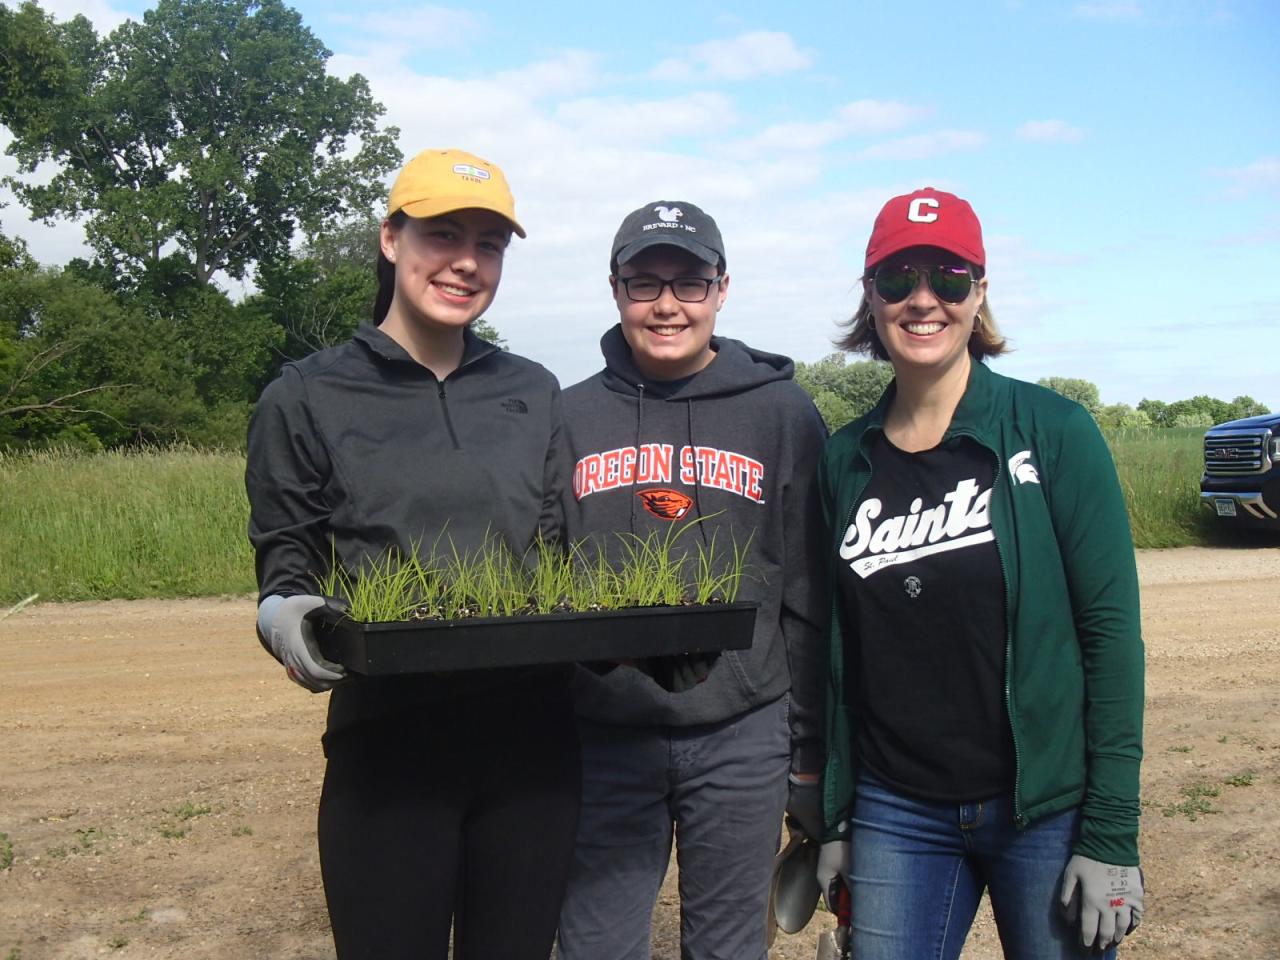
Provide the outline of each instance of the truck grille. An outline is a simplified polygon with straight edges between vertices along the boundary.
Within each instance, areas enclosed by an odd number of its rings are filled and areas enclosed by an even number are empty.
[[[1231,433],[1213,433],[1204,438],[1205,475],[1225,477],[1252,475],[1266,472],[1271,466],[1268,449],[1271,434],[1266,430]]]

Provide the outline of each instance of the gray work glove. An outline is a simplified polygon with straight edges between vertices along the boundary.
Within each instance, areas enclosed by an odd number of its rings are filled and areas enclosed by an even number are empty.
[[[691,689],[704,681],[711,671],[720,655],[718,651],[703,653],[694,653],[644,658],[633,661],[632,665],[650,678],[666,691],[673,693],[681,693]]]
[[[1144,889],[1140,867],[1110,865],[1079,855],[1073,855],[1065,868],[1061,893],[1061,905],[1069,923],[1079,922],[1081,942],[1084,946],[1104,950],[1119,943],[1140,924],[1142,918]]]
[[[263,600],[259,607],[258,628],[261,637],[272,653],[285,667],[289,678],[312,692],[324,692],[346,677],[344,668],[325,659],[320,653],[312,623],[305,618],[307,613],[326,604],[325,598],[311,595],[298,595],[287,597],[273,595]]]
[[[835,887],[833,883],[837,878],[847,882],[851,864],[851,841],[831,841],[821,845],[815,875],[828,911],[835,914],[837,910]]]
[[[823,800],[820,779],[801,779],[793,772],[788,779],[789,790],[785,813],[794,820],[806,837],[816,842],[820,842],[823,834]]]

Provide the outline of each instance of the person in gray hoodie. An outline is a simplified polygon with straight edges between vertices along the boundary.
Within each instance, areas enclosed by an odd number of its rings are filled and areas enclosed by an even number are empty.
[[[621,320],[601,340],[605,369],[563,392],[566,435],[575,470],[564,522],[571,543],[586,541],[616,560],[629,535],[678,533],[677,549],[693,549],[695,542],[745,548],[746,574],[738,599],[759,602],[752,648],[680,665],[701,679],[688,689],[666,689],[641,669],[578,670],[573,689],[583,748],[583,796],[576,848],[557,938],[559,960],[642,960],[649,956],[651,915],[675,840],[680,876],[682,958],[756,960],[767,957],[766,924],[769,883],[785,810],[816,840],[821,836],[819,772],[822,755],[824,622],[829,610],[816,569],[818,524],[814,476],[827,431],[814,405],[793,379],[792,361],[713,334],[729,289],[723,242],[714,220],[690,202],[656,201],[626,216],[612,244],[610,283]]]

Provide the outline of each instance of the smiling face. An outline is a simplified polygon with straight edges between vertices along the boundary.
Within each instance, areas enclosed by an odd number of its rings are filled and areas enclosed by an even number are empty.
[[[952,304],[940,299],[923,276],[913,290],[899,303],[887,303],[876,291],[872,279],[864,280],[864,286],[875,324],[876,333],[897,373],[923,373],[939,375],[967,362],[969,338],[973,334],[975,317],[985,298],[987,279],[975,280],[967,297],[959,303]],[[908,264],[922,268],[938,265],[968,267],[961,258],[935,247],[913,247],[887,258],[878,267]]]
[[[705,368],[716,355],[710,346],[717,313],[727,297],[729,277],[712,284],[704,301],[696,303],[679,301],[668,283],[656,300],[644,302],[632,301],[620,279],[644,276],[669,281],[679,277],[715,278],[718,274],[716,267],[677,247],[662,245],[646,249],[618,268],[617,276],[610,279],[624,334],[638,368],[645,376],[655,380],[674,380],[689,376]]]
[[[503,216],[487,210],[463,209],[433,218],[407,218],[399,228],[384,220],[381,233],[381,251],[395,266],[395,290],[384,327],[395,328],[433,333],[461,330],[484,313],[493,300],[501,278],[503,259],[513,228]]]

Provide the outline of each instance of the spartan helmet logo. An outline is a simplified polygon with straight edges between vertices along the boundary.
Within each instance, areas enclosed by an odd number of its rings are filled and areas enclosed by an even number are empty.
[[[662,221],[671,223],[678,222],[678,219],[684,215],[682,210],[678,207],[669,207],[662,205],[658,205],[653,208]]]
[[[1009,461],[1008,465],[1011,476],[1016,484],[1032,483],[1041,484],[1037,469],[1030,461],[1031,453],[1028,449],[1015,454]]]
[[[903,583],[904,591],[909,598],[914,599],[919,597],[922,592],[922,582],[917,576],[908,576]]]

